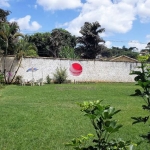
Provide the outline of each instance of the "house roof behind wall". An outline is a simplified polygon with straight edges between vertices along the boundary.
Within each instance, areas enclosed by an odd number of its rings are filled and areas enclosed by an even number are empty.
[[[120,55],[122,56],[116,57],[114,58],[109,61],[118,62],[138,62],[138,60],[132,58],[124,55]]]

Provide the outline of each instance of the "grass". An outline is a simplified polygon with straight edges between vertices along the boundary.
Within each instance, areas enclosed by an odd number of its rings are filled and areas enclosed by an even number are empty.
[[[142,139],[138,135],[147,132],[148,125],[138,124],[133,126],[131,118],[133,116],[142,116],[147,113],[142,110],[141,105],[144,103],[141,97],[135,97],[129,96],[134,93],[134,91],[137,87],[132,83],[100,83],[94,84],[52,84],[41,86],[42,87],[36,86],[33,87],[29,86],[24,86],[10,85],[6,87],[0,91],[0,150],[62,150],[69,149],[64,146],[64,143],[69,142],[72,138],[77,137],[81,135],[86,135],[89,133],[94,133],[93,129],[88,118],[84,117],[79,107],[76,103],[80,103],[84,101],[99,100],[103,100],[103,104],[109,104],[113,106],[117,109],[121,109],[122,111],[116,115],[116,119],[123,125],[119,133],[115,134],[114,137],[121,137],[126,140],[131,140],[137,142]],[[149,144],[143,143],[135,149],[139,150],[149,150]]]

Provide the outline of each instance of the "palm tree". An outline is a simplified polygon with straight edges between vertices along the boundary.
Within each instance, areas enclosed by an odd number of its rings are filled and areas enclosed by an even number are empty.
[[[37,52],[37,48],[34,43],[29,42],[29,38],[26,34],[23,39],[22,37],[18,42],[17,45],[17,51],[16,52],[18,60],[19,59],[24,56],[32,56],[34,55],[30,55],[29,52],[30,51],[34,51],[35,52],[34,56],[38,56]]]
[[[82,35],[81,37],[77,37],[76,43],[77,41],[76,51],[77,53],[81,53],[79,54],[83,56],[82,57],[90,59],[95,59],[96,55],[98,55],[100,53],[101,49],[101,45],[98,43],[103,42],[105,41],[103,39],[99,37],[99,33],[101,33],[105,31],[105,29],[100,27],[102,26],[100,25],[97,21],[93,23],[85,22],[84,26],[82,26],[80,32]]]
[[[22,36],[23,38],[23,35],[22,34],[18,32],[19,28],[20,27],[16,24],[18,23],[13,22],[11,23],[3,22],[5,23],[1,23],[0,26],[0,40],[1,50],[5,51],[4,52],[4,68],[3,66],[4,72],[3,70],[4,74],[5,81],[7,84],[6,75],[6,67],[5,69],[6,63],[6,56],[9,54],[14,54],[15,52],[15,44],[17,43],[18,39],[18,37]]]
[[[22,61],[23,56],[34,56],[34,57],[39,55],[37,55],[37,50],[36,46],[32,43],[28,42],[29,41],[29,37],[27,36],[22,37],[24,38],[19,39],[19,41],[17,42],[15,50],[16,50],[15,52],[15,56],[10,68],[9,72],[11,72],[15,59],[19,60],[18,66],[13,77],[12,78],[10,82],[11,84],[13,81],[13,80],[15,77],[18,71]],[[28,52],[32,52],[32,54],[30,53]],[[9,78],[8,81],[9,83]]]
[[[6,22],[7,21],[7,17],[10,13],[10,11],[6,11],[0,8],[0,22]]]

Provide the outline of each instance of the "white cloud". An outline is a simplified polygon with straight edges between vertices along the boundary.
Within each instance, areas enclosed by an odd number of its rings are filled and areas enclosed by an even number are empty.
[[[36,31],[42,27],[39,23],[35,21],[31,22],[30,23],[31,17],[32,16],[28,15],[23,18],[16,19],[14,18],[9,21],[11,22],[16,21],[18,24],[20,28],[20,30],[27,30],[32,31]]]
[[[34,8],[37,9],[37,5],[34,5]]]
[[[140,41],[134,40],[128,43],[129,48],[130,47],[134,47],[138,48],[138,51],[141,51],[143,48],[144,50],[147,45],[148,44],[143,43],[138,42]]]
[[[111,48],[112,46],[112,42],[108,41],[107,42],[106,40],[105,45],[107,48]]]
[[[145,36],[147,37],[146,38],[149,40],[150,40],[150,34]]]
[[[9,0],[0,0],[0,7],[10,7]]]
[[[150,0],[140,0],[137,4],[137,13],[141,19],[141,22],[145,23],[143,22],[149,22],[150,20]]]
[[[72,9],[77,8],[82,6],[81,0],[38,0],[36,1],[38,5],[42,6],[45,10],[57,10]]]
[[[150,21],[150,0],[112,0],[114,1],[108,0],[86,0],[82,7],[80,14],[75,18],[71,21],[63,24],[66,25],[66,29],[73,34],[79,36],[80,34],[79,32],[81,28],[84,24],[84,22],[93,22],[98,21],[102,26],[102,28],[105,28],[105,36],[109,36],[116,33],[126,33],[132,29],[133,23],[137,18],[139,16],[142,22]]]
[[[129,31],[132,27],[132,24],[135,19],[135,13],[134,6],[129,3],[129,4],[122,1],[118,2],[117,4],[112,3],[111,0],[104,0],[106,1],[98,0],[87,0],[87,1],[83,6],[81,12],[78,17],[73,20],[70,22],[68,22],[67,30],[76,35],[79,35],[79,31],[81,27],[82,25],[83,27],[84,22],[88,21],[89,22],[93,22],[97,21],[106,29],[106,33],[125,33]]]

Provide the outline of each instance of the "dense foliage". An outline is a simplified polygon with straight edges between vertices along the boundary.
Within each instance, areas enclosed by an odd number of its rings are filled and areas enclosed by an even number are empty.
[[[67,31],[63,29],[54,29],[51,34],[50,39],[49,51],[51,52],[52,56],[56,58],[56,57],[60,57],[60,55],[59,54],[63,47],[67,47],[67,46],[71,48],[74,48],[75,46],[75,36],[73,36]]]
[[[33,43],[37,48],[38,55],[44,57],[49,57],[53,55],[49,52],[50,38],[51,34],[48,32],[44,32],[46,33],[36,33],[32,35],[28,35],[29,37],[29,42]]]

